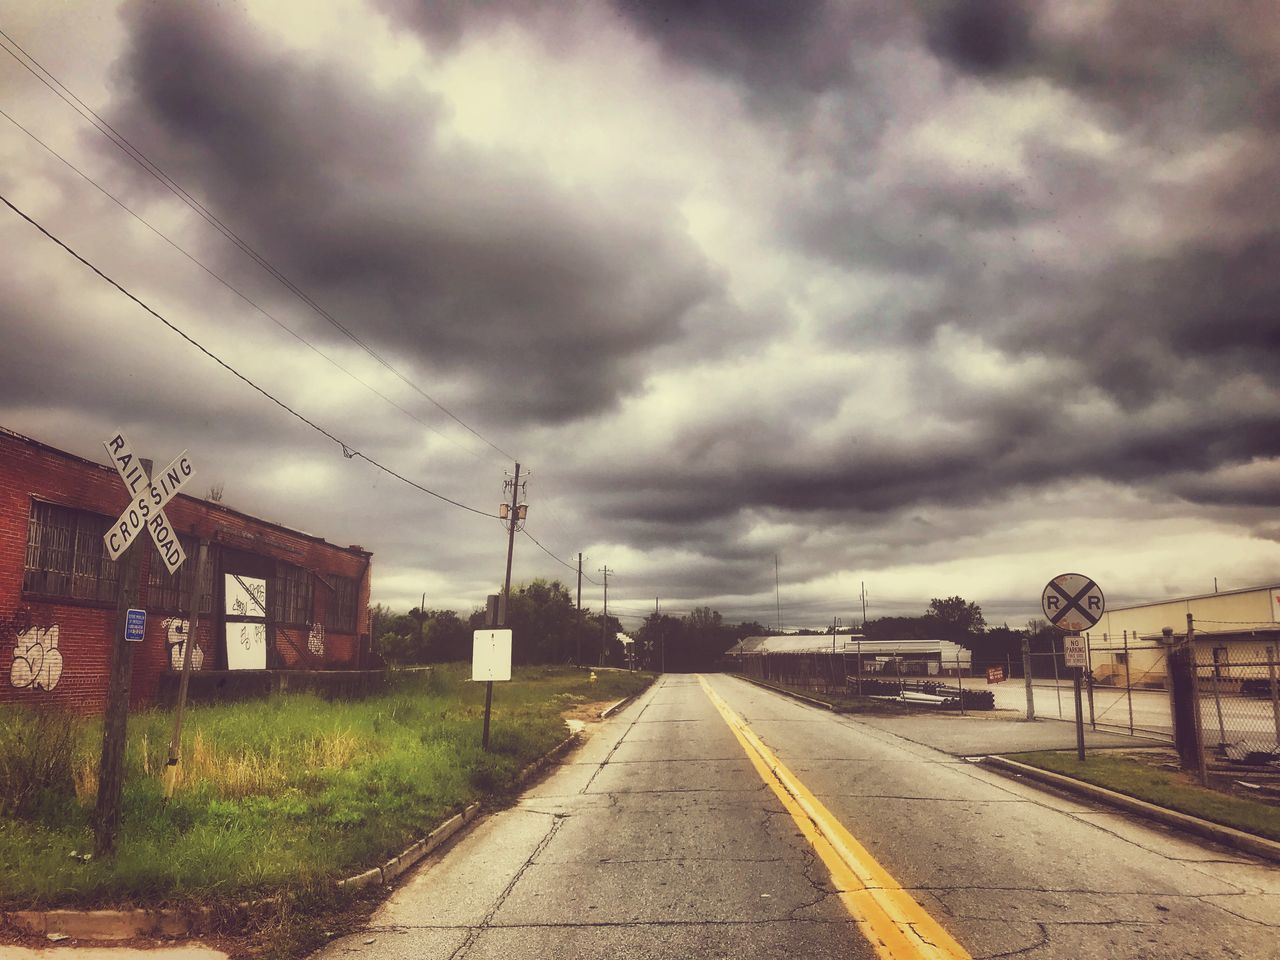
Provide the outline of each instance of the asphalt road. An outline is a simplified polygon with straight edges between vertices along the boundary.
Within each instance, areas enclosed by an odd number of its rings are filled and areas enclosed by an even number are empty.
[[[1010,780],[921,742],[935,734],[970,751],[989,723],[1009,739],[1009,720],[912,722],[897,733],[889,720],[866,723],[816,710],[730,677],[670,675],[616,717],[595,727],[589,741],[513,807],[491,817],[404,883],[374,916],[369,930],[337,941],[321,952],[324,958],[608,958],[941,957],[1108,958],[1276,960],[1280,955],[1280,869]],[[1040,735],[1057,725],[1020,725]]]

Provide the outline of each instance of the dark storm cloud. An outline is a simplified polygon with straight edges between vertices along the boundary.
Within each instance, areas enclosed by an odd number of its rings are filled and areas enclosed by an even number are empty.
[[[763,508],[793,514],[901,510],[914,503],[981,503],[1075,478],[1138,484],[1203,501],[1211,492],[1173,477],[1276,454],[1279,413],[1268,400],[1244,414],[1217,388],[1247,374],[1271,381],[1280,354],[1280,245],[1277,241],[1280,92],[1275,10],[1126,4],[1053,8],[1010,0],[925,0],[886,14],[884,5],[853,3],[619,3],[615,6],[640,35],[655,42],[668,61],[738,83],[748,103],[788,130],[793,179],[774,199],[781,238],[849,273],[850,284],[869,271],[891,280],[876,310],[828,318],[831,342],[849,347],[870,342],[902,350],[942,350],[940,331],[955,329],[1019,358],[1045,356],[1060,373],[1000,402],[946,393],[946,379],[903,382],[923,414],[954,422],[955,441],[884,439],[804,454],[781,443],[772,458],[755,442],[761,432],[804,433],[797,411],[777,408],[770,423],[716,424],[716,448],[738,452],[727,467],[703,467],[676,436],[670,461],[629,470],[626,494],[615,495],[616,470],[593,476],[601,516],[630,519],[637,541],[656,544],[672,537],[698,551],[714,551],[717,532],[700,521]],[[948,121],[954,98],[983,90],[1009,97],[984,109],[1015,112],[1021,99],[1057,95],[1058,122],[1022,135],[1017,164],[903,153],[903,135],[934,120]],[[1226,160],[1201,177],[1167,173],[1161,165],[1201,148],[1226,150]],[[1113,408],[1106,425],[1070,411],[1074,400],[1093,389]],[[1164,223],[1148,241],[1133,236],[1125,207],[1142,204]],[[1187,420],[1166,422],[1161,405],[1190,395],[1200,406]],[[1068,134],[1092,126],[1111,138],[1105,149],[1079,147]],[[443,29],[419,17],[419,29],[455,37],[486,22],[478,16]],[[1057,236],[1050,252],[1035,245],[1035,232]]]
[[[654,37],[669,58],[741,80],[768,96],[794,88],[813,94],[841,81],[847,71],[849,25],[839,22],[841,4],[820,0],[798,0],[786,4],[760,0],[658,0],[616,0],[618,9],[648,35]]]
[[[677,337],[686,313],[721,302],[718,284],[693,246],[665,226],[661,198],[650,202],[639,191],[624,202],[558,188],[539,171],[507,156],[441,144],[435,133],[441,107],[416,91],[374,93],[357,76],[299,55],[285,55],[242,21],[209,7],[135,5],[128,10],[130,46],[119,67],[129,97],[117,108],[118,122],[203,195],[287,275],[376,345],[439,371],[463,367],[491,398],[486,407],[508,419],[568,420],[606,409],[635,384],[646,352]]]
[[[924,5],[927,18],[926,38],[931,49],[964,69],[983,74],[1006,70],[1026,62],[1031,57],[1030,32],[1030,19],[1023,4],[1014,0],[936,0]]]

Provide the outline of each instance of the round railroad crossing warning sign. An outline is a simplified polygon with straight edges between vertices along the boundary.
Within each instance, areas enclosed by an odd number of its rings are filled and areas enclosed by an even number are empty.
[[[1105,609],[1105,598],[1100,588],[1092,579],[1082,574],[1066,573],[1053,578],[1046,586],[1042,595],[1042,608],[1051,625],[1069,633],[1089,629],[1097,623]]]

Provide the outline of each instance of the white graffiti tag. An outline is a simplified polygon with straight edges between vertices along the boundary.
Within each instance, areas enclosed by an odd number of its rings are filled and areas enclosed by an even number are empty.
[[[18,688],[53,690],[58,683],[63,671],[63,658],[58,648],[59,630],[57,624],[50,627],[32,627],[17,635],[10,675],[11,685]]]
[[[185,644],[189,631],[189,624],[186,618],[170,618],[163,621],[162,626],[165,632],[166,642],[169,652],[170,665],[173,670],[178,671],[182,669],[185,652]],[[192,650],[191,666],[193,670],[200,670],[204,661],[204,652],[197,641]]]
[[[324,653],[324,638],[325,634],[324,627],[322,623],[317,622],[312,625],[310,631],[308,639],[308,648],[309,652],[317,656],[322,656]]]

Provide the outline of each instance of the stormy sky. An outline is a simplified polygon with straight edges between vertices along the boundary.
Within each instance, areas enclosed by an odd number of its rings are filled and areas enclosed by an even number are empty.
[[[775,557],[785,626],[856,622],[865,581],[870,616],[921,612],[930,597],[960,594],[1016,627],[1035,614],[1043,582],[1066,570],[1092,574],[1115,603],[1276,581],[1280,553],[1280,7],[1274,5],[987,0],[590,2],[373,0],[317,3],[10,3],[0,17],[0,193],[239,372],[353,448],[430,490],[494,513],[515,458],[529,474],[529,534],[595,581],[610,566],[610,607],[633,626],[659,595],[672,612],[708,603],[728,616],[776,624]],[[0,208],[1,425],[96,460],[115,429],[159,462],[189,447],[203,488],[221,484],[228,505],[375,553],[374,600],[470,610],[498,587],[506,555],[502,524],[435,499],[361,460],[253,392],[6,209]],[[526,537],[517,538],[515,580],[575,575]],[[90,123],[96,114],[154,166],[137,163]],[[585,581],[583,602],[599,609],[600,587]]]

